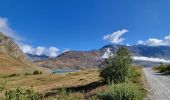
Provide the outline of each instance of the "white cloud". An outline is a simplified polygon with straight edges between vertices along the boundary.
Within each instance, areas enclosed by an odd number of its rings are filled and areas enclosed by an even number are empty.
[[[122,34],[123,35],[129,31],[125,29],[122,30],[121,30],[111,33],[113,34],[108,34],[103,37],[103,39],[108,41],[112,43],[117,43],[115,44],[120,43],[124,41],[126,39],[122,38]]]
[[[51,48],[47,49],[48,55],[50,57],[57,57],[59,53],[60,49],[59,49],[55,47],[49,47]]]
[[[23,39],[15,33],[15,31],[10,28],[9,23],[7,18],[4,18],[0,17],[0,32],[1,32],[7,36],[12,38],[17,42],[21,41]]]
[[[151,58],[147,57],[139,56],[135,56],[134,55],[133,60],[143,61],[156,62],[170,63],[170,60],[167,60],[159,58],[155,58],[149,57]]]
[[[39,46],[35,48],[29,45],[21,44],[23,45],[20,45],[21,50],[25,53],[39,56],[44,55],[51,57],[57,57],[59,55],[60,51],[61,50],[55,47],[51,47],[47,48],[45,47]]]
[[[71,49],[67,48],[63,50],[63,53],[70,51],[70,50]]]
[[[26,53],[36,55],[40,55],[38,56],[43,55],[45,55],[50,57],[54,57],[58,56],[60,50],[58,48],[54,47],[50,47],[48,48],[40,46],[36,47],[35,48],[30,45],[23,43],[23,39],[24,41],[23,37],[17,35],[15,31],[9,26],[9,23],[7,18],[0,17],[0,32],[1,32],[7,36],[13,39],[19,46],[24,53]]]
[[[139,40],[137,43],[138,44],[146,45],[151,46],[162,46],[160,45],[165,46],[170,46],[170,35],[166,36],[165,35],[164,39],[163,39],[149,38],[148,40],[144,41]]]

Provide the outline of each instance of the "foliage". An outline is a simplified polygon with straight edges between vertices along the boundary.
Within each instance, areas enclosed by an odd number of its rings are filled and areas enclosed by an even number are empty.
[[[4,90],[5,89],[5,85],[6,81],[2,81],[1,83],[0,81],[0,92]]]
[[[100,77],[102,77],[103,81],[110,83],[115,82],[113,83],[118,83],[125,82],[126,80],[130,75],[130,69],[132,61],[131,55],[128,50],[127,48],[121,47],[120,47],[114,56],[111,56],[102,63],[101,66]]]
[[[36,69],[33,73],[33,75],[37,75],[42,74],[42,72],[37,70]]]
[[[57,92],[59,93],[55,96],[54,100],[81,100],[81,98],[74,95],[70,92],[67,92],[67,91],[63,89]]]
[[[143,100],[143,95],[145,94],[142,94],[142,93],[136,85],[132,83],[130,83],[124,82],[126,83],[113,84],[109,86],[108,87],[108,91],[100,95],[99,96],[100,99],[103,100]]]
[[[38,94],[39,93],[36,93],[33,89],[33,88],[25,90],[18,87],[19,88],[14,88],[5,92],[5,94],[6,100],[38,100],[40,98]]]
[[[21,76],[19,74],[13,73],[11,74],[7,74],[2,76],[3,78],[7,78],[12,77]]]
[[[23,75],[28,76],[26,75],[31,75],[31,73],[27,72]]]
[[[162,63],[157,67],[152,68],[155,70],[157,70],[161,73],[163,73],[170,74],[170,64],[166,65]]]

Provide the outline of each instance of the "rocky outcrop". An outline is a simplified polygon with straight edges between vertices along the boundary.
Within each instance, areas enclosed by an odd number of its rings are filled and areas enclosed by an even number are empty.
[[[17,44],[10,38],[6,36],[2,33],[0,31],[0,52],[2,53],[6,53],[10,55],[10,56],[23,62],[28,62],[26,55],[22,52]]]

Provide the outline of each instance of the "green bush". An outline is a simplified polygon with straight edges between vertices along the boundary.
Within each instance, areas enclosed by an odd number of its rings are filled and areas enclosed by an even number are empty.
[[[31,75],[31,73],[27,72],[23,75],[28,76],[26,75]]]
[[[109,83],[113,83],[111,82],[118,83],[125,82],[126,80],[130,75],[130,69],[132,61],[131,55],[127,48],[121,47],[120,47],[114,56],[111,56],[102,63],[101,66],[100,77],[102,77],[103,81]]]
[[[2,81],[1,83],[0,81],[0,92],[4,90],[5,89],[5,85],[6,81]]]
[[[170,64],[166,65],[165,66],[162,62],[158,67],[154,67],[153,69],[157,70],[161,73],[169,73],[170,71]]]
[[[37,75],[42,74],[42,72],[37,70],[36,69],[33,73],[33,75]]]
[[[144,95],[136,85],[132,83],[128,83],[124,82],[126,83],[115,84],[108,86],[108,91],[104,93],[99,95],[99,98],[102,100],[143,100],[143,97]]]
[[[38,93],[35,92],[32,88],[30,89],[25,90],[20,88],[14,88],[5,92],[5,97],[6,99],[4,100],[37,100],[41,98],[39,96]]]
[[[9,75],[8,76],[8,77],[12,77],[19,76],[19,74],[14,73]]]

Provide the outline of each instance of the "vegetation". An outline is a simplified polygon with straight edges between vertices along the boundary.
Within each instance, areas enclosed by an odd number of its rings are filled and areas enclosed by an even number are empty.
[[[143,100],[143,95],[142,93],[136,85],[137,84],[126,82],[125,83],[113,84],[109,86],[108,87],[108,91],[103,94],[101,94],[100,98],[103,100]]]
[[[131,55],[128,50],[127,48],[121,47],[120,47],[114,56],[111,56],[103,62],[101,66],[100,77],[102,77],[103,81],[104,81],[110,84],[110,83],[114,82],[112,83],[121,83],[126,81],[126,80],[130,75],[130,69],[132,61]]]
[[[106,81],[109,85],[107,87],[107,91],[99,95],[99,98],[103,100],[142,100],[144,97],[146,92],[141,84],[141,79],[142,75],[140,70],[131,66],[132,62],[132,60],[130,52],[126,48],[122,47],[120,47],[116,53],[115,55],[111,56],[103,62],[101,67],[100,76],[105,83]]]
[[[162,63],[158,66],[153,68],[155,70],[161,73],[168,74],[170,74],[170,64],[166,65]]]
[[[33,75],[37,75],[42,74],[42,72],[37,70],[36,69],[33,73]]]
[[[63,89],[57,92],[59,93],[54,97],[52,98],[55,100],[81,100],[81,98],[77,96],[72,94],[72,92],[67,92],[67,91]]]
[[[4,77],[0,78],[0,81],[4,79],[9,83],[5,85],[0,85],[0,90],[3,91],[0,95],[4,95],[2,96],[7,100],[35,100],[42,99],[42,96],[44,99],[51,100],[80,100],[84,99],[91,100],[96,100],[100,99],[105,100],[142,100],[145,95],[145,92],[143,84],[142,75],[142,68],[140,67],[132,67],[131,64],[132,60],[130,54],[126,48],[120,47],[122,48],[119,48],[116,54],[103,62],[100,72],[100,74],[98,70],[85,70],[80,72],[70,73],[60,75],[48,74],[43,74],[40,71],[36,70],[31,73],[26,72],[25,74],[20,74],[20,76],[3,78]],[[27,87],[32,85],[33,84],[35,88],[36,86],[37,92],[36,90],[35,92],[33,88],[26,89],[29,88]],[[28,75],[30,75],[25,78],[24,76]],[[108,84],[104,84],[105,82],[110,83]],[[101,77],[102,79],[104,81],[101,81]],[[16,75],[12,75],[10,76],[14,76]]]
[[[132,73],[127,82],[116,84],[109,84],[111,85],[102,84],[99,79],[99,74],[97,70],[85,71],[80,72],[76,72],[76,74],[70,73],[59,75],[48,75],[44,74],[38,75],[30,75],[25,78],[23,74],[23,77],[22,75],[15,77],[4,78],[0,78],[0,82],[3,79],[7,80],[7,84],[6,82],[2,82],[2,86],[1,84],[0,87],[2,87],[4,98],[1,100],[36,100],[40,98],[43,100],[42,97],[46,100],[81,100],[85,99],[90,100],[100,100],[98,99],[109,100],[105,98],[110,94],[119,95],[126,94],[127,99],[128,98],[142,98],[145,91],[143,89],[143,85],[141,85],[142,68],[138,67],[132,67],[131,72],[132,70]],[[34,85],[34,89],[27,86],[31,86],[32,83]],[[57,87],[53,86],[54,83]],[[119,90],[120,86],[122,88]],[[123,99],[119,99],[117,100],[121,100]],[[9,99],[12,98],[14,99]],[[19,98],[21,99],[16,99]],[[115,99],[110,99],[113,100]],[[131,99],[134,100],[136,99]]]
[[[37,92],[34,91],[33,88],[25,90],[18,87],[16,88],[14,88],[5,92],[5,99],[8,100],[36,100],[40,99],[40,97]]]

